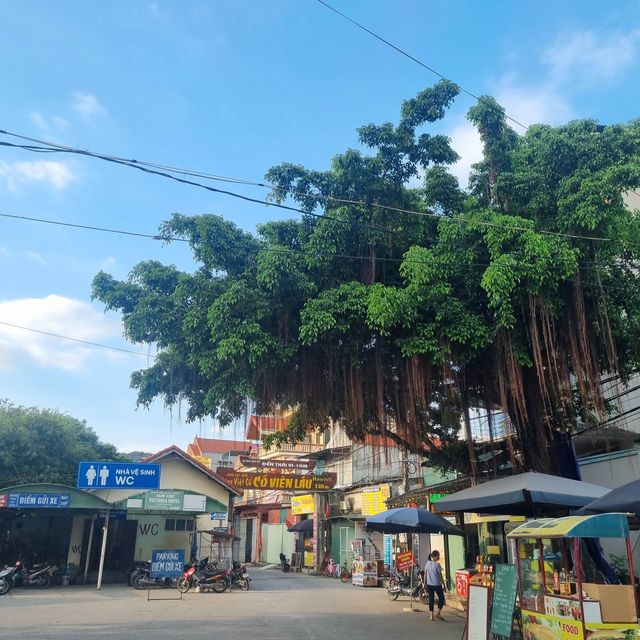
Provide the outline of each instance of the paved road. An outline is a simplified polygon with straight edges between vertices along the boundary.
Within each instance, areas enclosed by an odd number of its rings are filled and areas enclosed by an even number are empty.
[[[0,599],[0,639],[10,637],[43,640],[131,639],[140,640],[211,638],[223,640],[326,640],[340,638],[351,640],[380,640],[433,638],[437,640],[459,640],[465,624],[459,613],[445,609],[447,622],[428,622],[425,606],[419,606],[420,613],[403,612],[409,600],[388,601],[383,589],[365,589],[342,584],[336,580],[296,574],[285,574],[275,570],[251,570],[252,588],[250,592],[214,593],[187,593],[182,600],[147,601],[147,593],[120,586],[106,585],[100,593],[90,587],[56,587],[46,591],[16,589]],[[159,590],[151,593],[154,598],[177,596],[177,591]]]

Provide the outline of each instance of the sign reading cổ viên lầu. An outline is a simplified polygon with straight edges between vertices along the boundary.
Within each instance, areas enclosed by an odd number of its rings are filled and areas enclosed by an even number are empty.
[[[294,491],[325,491],[333,488],[337,481],[337,473],[325,473],[321,475],[309,475],[303,476],[276,472],[272,473],[265,473],[243,472],[220,466],[216,472],[223,481],[234,488],[241,489],[283,490]]]

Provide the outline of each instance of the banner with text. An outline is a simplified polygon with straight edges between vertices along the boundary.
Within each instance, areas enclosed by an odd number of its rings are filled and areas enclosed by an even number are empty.
[[[292,459],[288,460],[280,459],[258,459],[247,456],[239,456],[240,463],[245,466],[263,469],[298,470],[312,470],[316,465],[316,461]]]
[[[337,473],[326,473],[318,476],[313,475],[303,476],[278,473],[261,473],[237,471],[229,468],[219,467],[217,473],[225,483],[237,489],[252,489],[302,491],[324,491],[332,489],[337,481]]]

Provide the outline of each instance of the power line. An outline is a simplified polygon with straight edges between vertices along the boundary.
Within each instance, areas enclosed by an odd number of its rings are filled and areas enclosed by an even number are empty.
[[[251,197],[228,190],[218,189],[190,180],[180,178],[168,172],[201,177],[205,179],[220,180],[250,186],[266,188],[320,201],[325,201],[358,206],[378,208],[398,213],[409,214],[434,219],[438,221],[447,220],[456,224],[472,224],[483,227],[505,229],[523,232],[533,231],[540,234],[576,240],[606,242],[612,242],[611,238],[599,236],[589,236],[539,229],[518,225],[506,225],[502,223],[455,217],[446,217],[436,213],[393,206],[374,201],[357,200],[287,190],[265,182],[255,182],[239,178],[223,177],[187,169],[181,169],[144,161],[132,160],[36,139],[0,129],[1,134],[48,146],[49,148],[0,142],[0,146],[5,146],[35,152],[55,152],[77,154],[126,166],[213,192],[237,198],[257,204],[262,204],[310,216],[319,219],[324,219],[344,225],[366,228],[400,237],[409,238],[408,234],[364,222],[342,220],[325,214],[316,214],[309,210]],[[627,245],[640,246],[640,243],[626,242]],[[163,168],[162,172],[156,168]]]
[[[135,355],[143,356],[143,357],[155,359],[156,355],[139,352],[127,349],[94,342],[67,336],[33,328],[3,321],[0,321],[0,325],[31,332],[56,338],[92,346]]]
[[[477,95],[451,80],[438,71],[407,52],[366,27],[362,24],[343,13],[328,3],[323,0],[317,0],[320,4],[388,46],[440,78],[454,83],[460,91],[480,102],[487,101],[482,97]],[[505,114],[506,118],[524,129],[525,131],[529,129],[529,126],[522,123],[509,115]]]
[[[0,213],[0,218],[32,222],[74,228],[103,233],[122,235],[169,242],[173,241],[190,242],[188,239],[175,236],[157,235],[99,226],[85,225],[50,219],[16,214]],[[428,266],[446,265],[452,262],[446,258],[439,259],[435,256],[430,260],[417,260],[404,257],[398,258],[378,256],[372,259],[376,262],[403,264],[418,264]],[[337,259],[371,261],[371,255],[358,255],[315,251],[311,250],[311,256],[328,257]],[[536,266],[531,264],[522,264],[508,265],[499,263],[475,262],[463,262],[465,266],[519,269],[524,269]],[[304,251],[292,249],[287,247],[265,247],[259,247],[258,252],[268,252],[304,256]],[[577,266],[581,269],[596,268],[597,262],[582,262]],[[512,253],[505,253],[501,255],[518,259],[520,255]],[[549,265],[550,270],[564,270],[562,266]],[[195,244],[204,244],[200,241]]]

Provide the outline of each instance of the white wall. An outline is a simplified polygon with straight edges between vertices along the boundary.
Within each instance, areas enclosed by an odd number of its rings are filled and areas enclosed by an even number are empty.
[[[637,448],[632,450],[596,456],[580,460],[580,472],[584,481],[610,488],[614,488],[640,478],[640,452]]]

